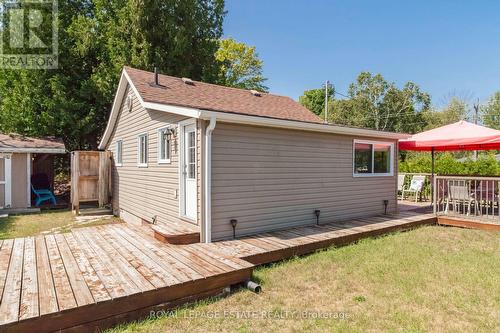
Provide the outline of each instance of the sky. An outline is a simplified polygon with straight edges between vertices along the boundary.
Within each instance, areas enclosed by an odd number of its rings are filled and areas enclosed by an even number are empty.
[[[443,106],[453,94],[471,101],[485,102],[496,90],[500,90],[500,1],[490,0],[435,1],[421,0],[417,1],[359,0],[330,1],[324,0],[226,0],[227,14],[224,25],[224,35],[254,46],[264,63],[264,72],[270,92],[289,96],[296,99],[306,90],[320,87],[328,79],[340,93],[346,93],[350,84],[361,71],[381,73],[387,81],[394,82],[401,87],[406,81],[413,81],[432,97],[434,106]]]

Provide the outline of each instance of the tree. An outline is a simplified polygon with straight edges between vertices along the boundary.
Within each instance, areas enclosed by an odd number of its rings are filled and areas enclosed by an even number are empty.
[[[325,108],[325,87],[317,89],[313,89],[304,91],[303,95],[299,97],[299,103],[300,103],[307,108],[312,112],[319,116],[323,115]],[[334,98],[334,89],[333,85],[329,85],[328,88],[329,104],[333,103]]]
[[[28,135],[55,135],[63,138],[69,149],[95,149],[105,127],[122,67],[126,65],[148,70],[157,66],[162,73],[188,77],[209,82],[217,82],[219,65],[215,58],[225,13],[223,0],[97,0],[91,1],[69,0],[59,2],[59,66],[57,70],[0,70],[0,130],[6,132],[17,132]]]
[[[246,89],[250,89],[267,92],[268,88],[263,83],[267,80],[263,75],[263,62],[259,59],[255,46],[249,46],[243,43],[237,41],[232,38],[219,40],[219,47],[215,54],[215,58],[220,64],[217,82],[222,85]]]
[[[420,131],[425,125],[425,120],[423,116],[430,107],[430,96],[426,93],[422,92],[418,86],[412,82],[408,82],[400,89],[393,83],[389,83],[379,74],[373,75],[368,72],[361,72],[355,82],[350,85],[348,94],[350,98],[336,101],[331,104],[329,111],[329,121],[335,123],[344,125],[371,128],[379,130],[395,131],[413,133]]]
[[[423,117],[426,119],[427,125],[425,129],[430,129],[442,126],[456,122],[467,118],[468,110],[468,106],[466,102],[458,97],[453,96],[448,103],[443,109],[426,112]]]
[[[481,119],[485,126],[496,129],[500,129],[500,91],[497,91],[489,100],[487,104],[481,108]]]

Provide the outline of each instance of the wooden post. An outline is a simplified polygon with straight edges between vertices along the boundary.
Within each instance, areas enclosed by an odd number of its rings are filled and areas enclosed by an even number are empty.
[[[79,168],[79,161],[80,159],[78,150],[72,153],[71,166],[71,181],[72,185],[71,192],[72,210],[74,214],[79,215],[79,173],[80,175]]]

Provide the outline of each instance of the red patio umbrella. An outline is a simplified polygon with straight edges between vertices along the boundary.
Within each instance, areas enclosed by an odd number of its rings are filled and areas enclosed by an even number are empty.
[[[500,149],[500,131],[486,127],[470,123],[462,120],[458,122],[416,134],[408,139],[400,140],[399,145],[400,150],[429,151],[449,151],[472,150],[491,150]]]
[[[428,151],[432,151],[432,178],[434,178],[434,151],[441,151],[481,150],[493,150],[500,149],[500,131],[486,127],[470,123],[462,120],[454,123],[430,130],[416,134],[408,139],[399,141],[399,150]]]

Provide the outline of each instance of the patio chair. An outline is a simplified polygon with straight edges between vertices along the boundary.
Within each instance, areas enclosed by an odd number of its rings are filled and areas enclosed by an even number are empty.
[[[397,188],[398,194],[401,192],[401,195],[405,187],[405,183],[406,175],[404,174],[398,174],[398,181]],[[403,200],[403,194],[401,197],[401,200]]]
[[[414,175],[412,178],[409,188],[403,188],[402,192],[402,196],[403,200],[405,198],[405,194],[412,193],[415,195],[415,202],[417,202],[420,194],[423,188],[423,186],[425,182],[426,176],[420,175]]]
[[[49,180],[46,174],[41,173],[39,174],[35,174],[31,176],[31,189],[35,196],[35,206],[40,206],[43,202],[50,201],[54,205],[56,205],[56,199],[51,189]]]
[[[474,199],[474,195],[471,193],[470,189],[469,184],[465,183],[461,184],[449,184],[448,196],[446,202],[445,214],[448,214],[450,205],[450,203],[453,207],[453,211],[459,213],[459,209],[462,204],[466,209],[466,215],[469,216],[471,212],[471,206],[473,202],[476,213],[478,210],[478,201]]]
[[[487,216],[490,209],[493,210],[498,202],[498,182],[491,180],[483,180],[479,181],[479,185],[474,181],[471,185],[471,191],[474,200],[477,201],[477,205],[480,207],[477,213],[482,216],[484,209]]]

